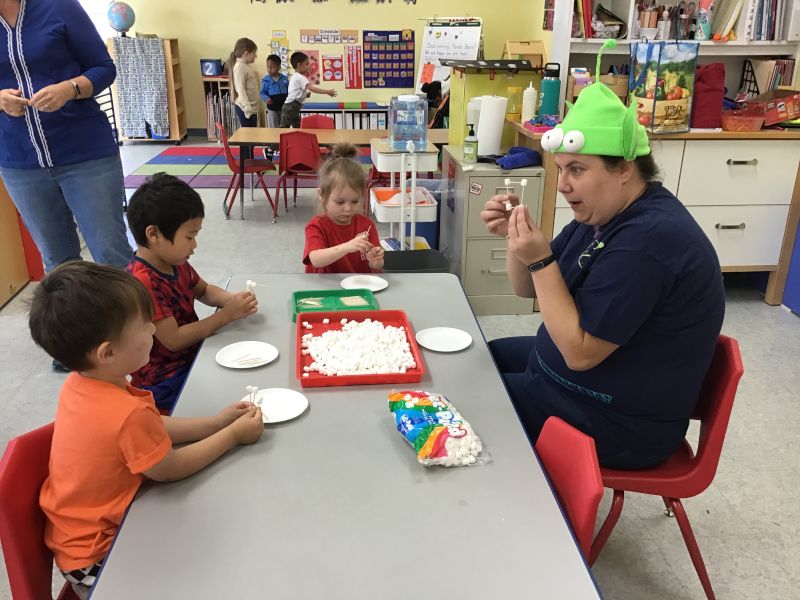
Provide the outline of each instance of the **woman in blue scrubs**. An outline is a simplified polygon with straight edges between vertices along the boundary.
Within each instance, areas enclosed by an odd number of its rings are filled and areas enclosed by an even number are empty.
[[[724,315],[725,297],[719,262],[712,245],[685,207],[659,183],[645,128],[638,124],[635,106],[628,108],[601,82],[585,88],[563,123],[543,136],[542,149],[554,152],[559,174],[558,188],[572,208],[575,218],[550,243],[515,196],[496,196],[488,201],[481,215],[490,233],[507,237],[507,271],[517,296],[537,298],[543,322],[535,336],[498,339],[488,344],[519,415],[533,443],[548,416],[558,416],[594,438],[601,466],[630,469],[652,467],[669,458],[682,443],[713,353]]]

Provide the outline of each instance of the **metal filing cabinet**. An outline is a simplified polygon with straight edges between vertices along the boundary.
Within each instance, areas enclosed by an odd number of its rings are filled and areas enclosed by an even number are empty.
[[[544,178],[544,168],[530,167],[506,171],[496,165],[483,163],[470,164],[463,161],[463,152],[461,146],[444,146],[442,174],[448,180],[441,198],[440,249],[450,262],[452,272],[460,278],[475,315],[506,314],[525,314],[533,312],[534,300],[516,297],[507,276],[506,263],[506,239],[488,234],[480,215],[486,201],[494,195],[506,193],[505,178],[512,179],[511,192],[520,195],[519,181],[524,178],[528,180],[524,196],[524,201],[536,223],[540,223]]]

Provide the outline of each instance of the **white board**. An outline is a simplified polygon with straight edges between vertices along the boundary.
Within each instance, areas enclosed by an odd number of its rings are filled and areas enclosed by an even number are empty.
[[[450,68],[441,66],[439,59],[452,59],[477,60],[479,51],[482,26],[482,20],[477,18],[467,18],[441,18],[429,20],[424,28],[419,65],[417,72],[417,79],[416,90],[420,93],[422,84],[431,81],[442,81],[443,93],[449,89],[449,82]]]

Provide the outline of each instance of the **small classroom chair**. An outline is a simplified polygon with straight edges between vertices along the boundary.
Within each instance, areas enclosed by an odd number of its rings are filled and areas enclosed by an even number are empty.
[[[329,116],[321,115],[309,115],[311,116],[306,116],[301,119],[301,129],[335,129],[335,120]]]
[[[8,444],[0,462],[0,542],[2,546],[12,595],[14,599],[35,600],[52,600],[53,555],[44,543],[45,516],[39,505],[40,490],[49,472],[49,461],[54,425],[51,423],[12,439]],[[68,582],[64,584],[57,600],[78,600],[77,596]]]
[[[720,334],[715,353],[703,383],[693,418],[700,421],[700,431],[696,455],[687,440],[675,454],[664,463],[649,469],[628,471],[601,468],[604,486],[614,490],[612,504],[607,517],[600,529],[592,547],[590,565],[595,562],[618,520],[622,511],[625,491],[661,496],[666,508],[665,514],[675,517],[696,571],[708,599],[713,600],[715,596],[697,543],[680,499],[696,496],[708,488],[715,476],[738,384],[743,373],[743,366],[737,340]]]
[[[535,445],[535,449],[554,488],[571,525],[582,553],[587,560],[590,555],[595,522],[600,502],[603,495],[603,484],[593,438],[576,429],[557,417],[549,417],[545,423]]]
[[[287,185],[287,179],[293,178],[294,187],[293,206],[296,206],[298,179],[317,179],[321,157],[319,145],[315,134],[299,130],[295,130],[280,134],[279,163],[279,176],[276,188],[276,201],[274,207],[273,223],[278,220],[278,205],[282,187],[285,208],[288,212]]]
[[[335,129],[335,121],[333,118],[323,115],[310,115],[301,119],[301,129]],[[330,149],[326,147],[320,147],[320,151],[321,157],[325,158],[330,153]]]
[[[239,186],[239,165],[236,159],[234,158],[224,126],[220,123],[216,123],[223,145],[227,163],[229,168],[233,172],[223,201],[222,206],[226,219],[230,219],[230,212],[235,201]],[[273,170],[275,167],[272,161],[267,159],[245,159],[244,164],[244,175],[256,175],[261,186],[265,193],[270,206],[273,210],[273,214],[276,215],[276,205],[267,187],[263,176],[265,172]]]

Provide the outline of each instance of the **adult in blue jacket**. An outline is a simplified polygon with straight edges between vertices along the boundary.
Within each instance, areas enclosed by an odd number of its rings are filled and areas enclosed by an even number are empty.
[[[116,75],[116,69],[96,29],[77,0],[0,0],[0,175],[42,255],[47,271],[64,262],[81,258],[76,221],[94,259],[99,262],[125,268],[132,253],[128,242],[122,213],[124,186],[119,150],[107,118],[94,99],[95,94],[111,85]]]
[[[534,442],[548,416],[557,416],[594,438],[600,465],[624,469],[648,468],[667,460],[682,443],[713,353],[724,316],[725,296],[719,263],[712,244],[684,206],[653,177],[656,171],[645,129],[638,124],[635,104],[628,108],[601,82],[585,88],[561,125],[543,135],[542,149],[554,152],[559,173],[558,186],[576,217],[549,243],[522,205],[506,210],[504,195],[490,199],[481,215],[491,233],[506,236],[508,274],[518,296],[538,298],[543,323],[535,336],[495,339],[488,344],[525,429]]]

